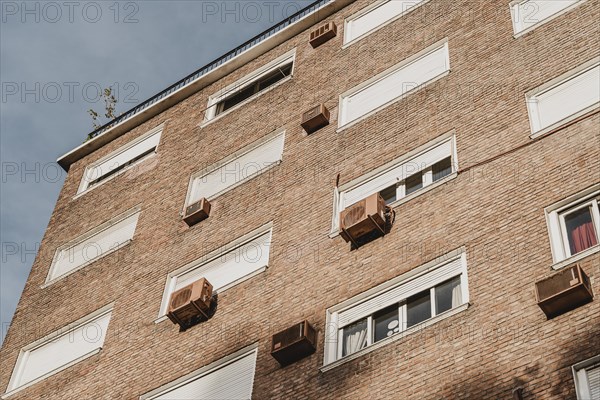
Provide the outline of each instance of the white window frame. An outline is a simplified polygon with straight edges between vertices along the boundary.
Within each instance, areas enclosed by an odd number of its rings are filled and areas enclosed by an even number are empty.
[[[600,251],[600,243],[574,255],[570,255],[570,249],[564,221],[565,216],[584,207],[591,207],[592,211],[592,219],[596,232],[596,236],[600,242],[600,215],[598,202],[595,198],[600,195],[600,184],[595,184],[581,192],[570,196],[550,206],[545,208],[545,213],[553,261],[553,269],[557,270],[599,251]]]
[[[58,276],[52,277],[56,268],[59,258],[64,250],[74,247],[83,242],[95,236],[104,231],[109,229],[120,222],[135,215],[136,214],[141,214],[141,206],[137,206],[113,218],[90,230],[84,234],[57,248],[47,275],[45,283],[41,287],[42,289],[47,287],[66,277],[124,247],[133,241],[133,237],[126,241],[103,252],[100,256],[90,259],[84,263]],[[134,233],[137,228],[137,223],[139,223],[139,215],[134,230]]]
[[[538,98],[568,82],[570,80],[574,79],[599,66],[600,64],[600,57],[596,57],[573,69],[526,93],[525,95],[526,105],[527,105],[531,131],[530,138],[533,139],[543,135],[580,117],[596,109],[600,108],[600,101],[594,104],[576,112],[546,127],[539,126],[539,119]]]
[[[397,168],[404,164],[409,164],[414,160],[435,148],[447,142],[451,142],[451,173],[435,182],[432,182],[432,174],[431,172],[432,164],[421,170],[424,174],[423,187],[407,195],[404,194],[404,185],[400,183],[409,177],[407,176],[389,183],[390,186],[398,182],[397,191],[397,199],[388,206],[395,208],[457,177],[459,169],[456,142],[456,135],[454,130],[444,134],[437,138],[396,159],[393,160],[349,182],[333,189],[333,211],[331,228],[329,234],[330,239],[335,237],[340,233],[339,224],[339,217],[344,208],[344,193],[366,184],[389,171]],[[376,189],[372,194],[378,192]]]
[[[272,243],[272,234],[273,228],[272,221],[262,226],[209,253],[208,254],[181,267],[167,275],[164,291],[157,319],[156,318],[155,323],[159,323],[167,319],[167,310],[169,299],[175,288],[177,283],[177,278],[194,270],[201,270],[215,260],[229,253],[234,252],[255,239],[266,234],[270,235],[269,243]],[[267,265],[262,266],[243,276],[219,288],[214,288],[220,294],[233,287],[249,279],[266,271],[269,265],[271,256],[271,252],[269,250],[269,260]]]
[[[578,400],[587,400],[591,399],[591,395],[587,375],[587,370],[595,367],[600,369],[600,354],[583,361],[576,364],[571,367],[574,379],[575,386],[576,390],[576,395]]]
[[[79,198],[87,193],[133,168],[144,161],[155,156],[158,150],[163,130],[164,130],[164,122],[134,140],[87,166],[85,170],[77,192],[73,199]],[[89,172],[98,166],[113,158],[114,158],[154,135],[158,135],[158,142],[153,152],[143,157],[100,182],[90,186],[90,181],[88,178]]]
[[[188,188],[183,209],[180,213],[184,214],[185,210],[190,204],[194,188],[194,184],[197,179],[201,179],[206,176],[218,170],[224,166],[257,149],[269,142],[275,140],[281,136],[282,138],[282,147],[279,159],[275,162],[263,168],[255,174],[251,174],[239,180],[235,183],[212,195],[206,199],[210,201],[247,182],[265,173],[271,169],[282,163],[285,144],[285,137],[286,133],[285,129],[281,128],[248,145],[229,156],[191,175],[188,185]]]
[[[100,319],[113,311],[114,304],[109,304],[82,318],[64,327],[45,336],[26,346],[21,349],[8,384],[7,391],[0,398],[5,399],[20,391],[37,383],[70,367],[100,352],[103,348],[106,337],[106,332],[104,333],[102,343],[96,349],[49,372],[29,382],[23,384],[19,386],[15,386],[21,379],[29,354],[36,349],[52,342],[61,337],[72,334],[79,329]],[[109,315],[109,324],[111,317]]]
[[[412,270],[349,299],[326,310],[326,325],[323,367],[320,368],[322,372],[329,370],[390,343],[467,309],[469,305],[469,296],[466,253],[465,248],[462,247],[428,262]],[[460,259],[460,270],[450,270],[442,277],[439,283],[460,275],[462,304],[391,336],[386,338],[344,357],[340,357],[342,331],[338,322],[339,314],[355,307],[366,301],[373,299],[392,290],[409,284],[416,279],[442,268]],[[423,286],[422,290],[429,290],[432,286]],[[415,293],[420,293],[421,289],[415,288]],[[398,298],[398,303],[407,299]],[[371,324],[367,324],[367,329],[372,329]],[[401,317],[406,321],[406,314]],[[367,337],[372,332],[368,331]],[[433,298],[431,304],[435,304]]]
[[[338,117],[338,125],[337,132],[339,133],[373,115],[425,87],[446,76],[451,72],[450,61],[448,38],[445,38],[437,42],[375,76],[346,91],[339,96]],[[447,67],[445,71],[399,95],[393,99],[364,114],[359,117],[349,121],[345,122],[344,113],[347,111],[345,105],[352,96],[388,77],[396,72],[438,50],[444,48],[446,57],[445,62]]]
[[[585,0],[576,1],[575,3],[541,19],[534,24],[524,29],[524,19],[532,16],[534,14],[521,15],[521,6],[527,3],[532,3],[532,11],[535,11],[536,6],[534,4],[537,0],[514,0],[509,3],[514,34],[513,37],[518,38],[526,34],[540,26],[566,13],[576,7],[582,4]],[[541,0],[544,1],[553,1],[551,0]]]
[[[344,42],[342,48],[348,47],[373,33],[397,20],[413,11],[423,5],[429,2],[431,0],[421,0],[419,3],[418,0],[413,0],[418,3],[400,13],[395,15],[361,35],[349,40],[352,24],[356,20],[360,18],[393,0],[378,0],[373,3],[345,19],[344,24]]]
[[[226,356],[199,369],[177,379],[160,387],[140,396],[138,400],[152,400],[157,398],[191,382],[206,376],[219,369],[224,367],[252,354],[254,354],[256,359],[258,352],[258,343],[255,343]],[[256,370],[256,363],[255,365],[255,372]],[[252,378],[254,382],[254,375]]]
[[[258,97],[270,91],[293,78],[296,65],[296,48],[286,53],[233,83],[215,93],[209,97],[206,110],[204,114],[204,118],[200,126],[202,128],[254,100]],[[233,93],[240,90],[272,72],[284,65],[292,62],[292,70],[289,76],[286,77],[265,89],[253,95],[236,105],[216,115],[217,104]]]

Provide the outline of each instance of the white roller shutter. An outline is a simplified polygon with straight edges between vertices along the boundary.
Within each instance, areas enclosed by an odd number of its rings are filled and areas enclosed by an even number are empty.
[[[58,251],[54,259],[48,276],[47,281],[51,281],[95,260],[115,250],[133,238],[139,215],[139,211],[129,216],[118,221],[113,224],[109,224],[98,232],[92,235],[86,235],[71,245]]]
[[[51,335],[33,348],[24,350],[15,367],[13,379],[11,379],[10,390],[24,385],[42,377],[49,375],[86,357],[102,348],[106,335],[111,315],[111,310],[85,322],[72,330],[65,329],[65,333]]]
[[[600,364],[590,369],[586,369],[588,383],[590,392],[590,399],[600,399]]]
[[[346,22],[344,43],[348,43],[364,35],[378,27],[410,10],[421,3],[425,2],[425,0],[388,0],[382,2],[374,7],[369,7],[367,11],[361,12],[355,17],[349,18]]]
[[[600,102],[600,64],[595,66],[567,79],[552,87],[538,94],[531,96],[527,101],[531,120],[531,126],[534,133],[550,126],[568,117],[595,105]]]
[[[252,351],[227,363],[222,364],[211,370],[194,378],[188,380],[184,383],[157,396],[150,398],[158,400],[251,400],[255,370],[257,351],[252,349]]]
[[[218,163],[220,165],[207,174],[194,178],[191,185],[191,192],[187,204],[191,204],[199,200],[204,197],[210,200],[246,181],[262,173],[270,167],[276,164],[282,160],[285,133],[282,132],[262,143],[247,150],[241,152],[232,159],[227,161]]]
[[[174,291],[190,284],[203,276],[213,285],[213,289],[217,290],[251,273],[268,265],[270,251],[271,231],[262,235],[235,249],[216,258],[211,261],[177,277]]]
[[[550,17],[572,6],[581,1],[582,0],[527,0],[525,1],[517,2],[512,5],[512,13],[514,34],[517,34],[538,24]]]
[[[343,192],[343,201],[342,208],[345,208],[367,197],[372,194],[380,191],[389,186],[431,166],[435,163],[444,159],[452,156],[452,139],[448,140],[427,151],[372,178],[362,183],[356,187]]]
[[[341,107],[340,126],[345,125],[387,104],[448,71],[450,67],[448,59],[448,44],[444,43],[411,61],[402,63],[398,68],[386,73],[385,75],[366,86],[361,85],[355,90],[351,90],[349,94],[343,95],[341,101]]]
[[[358,304],[353,307],[339,313],[338,326],[342,327],[367,316],[390,305],[394,304],[424,290],[428,289],[453,277],[460,275],[463,271],[463,265],[462,258],[459,257],[434,270],[386,291]]]

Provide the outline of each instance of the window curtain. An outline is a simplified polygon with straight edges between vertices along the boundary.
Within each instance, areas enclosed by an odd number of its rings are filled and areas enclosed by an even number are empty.
[[[349,355],[367,346],[367,329],[366,324],[359,323],[359,324],[345,328],[344,332],[345,342],[344,344],[345,348],[344,356]]]
[[[569,232],[569,240],[570,250],[572,255],[580,252],[586,249],[596,245],[598,243],[594,229],[593,222],[589,221],[576,227]]]
[[[460,282],[460,277],[458,277],[456,282],[453,288],[452,289],[452,308],[459,307],[462,303],[462,294]]]

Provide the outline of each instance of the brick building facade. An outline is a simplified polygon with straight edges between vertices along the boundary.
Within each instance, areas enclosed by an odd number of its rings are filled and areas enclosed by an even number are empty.
[[[259,399],[483,399],[587,399],[600,392],[600,302],[595,298],[549,319],[537,304],[535,283],[578,264],[589,278],[592,293],[600,293],[600,216],[600,116],[598,112],[600,9],[598,0],[547,3],[542,1],[509,2],[322,0],[296,20],[156,101],[116,122],[58,161],[69,171],[1,352],[2,399],[95,399],[213,398],[228,392]],[[357,247],[339,237],[339,213],[356,201],[380,191],[396,216],[389,232]],[[171,292],[203,275],[214,284],[216,310],[211,318],[182,331],[164,316]],[[272,335],[306,319],[317,331],[316,352],[283,368],[270,354]],[[328,125],[308,135],[300,125],[302,113],[321,103],[331,112]],[[186,207],[202,196],[211,201],[210,217],[190,227],[181,219]],[[337,25],[337,35],[314,49],[309,43],[309,32],[330,21]]]

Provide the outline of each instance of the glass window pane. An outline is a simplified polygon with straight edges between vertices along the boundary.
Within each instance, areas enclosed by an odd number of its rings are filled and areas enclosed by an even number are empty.
[[[395,190],[397,189],[395,184],[391,186],[380,191],[380,194],[384,200],[386,204],[386,205],[391,203],[395,201],[397,199],[396,196],[397,191]]]
[[[567,233],[571,256],[597,244],[598,243],[591,215],[591,207],[586,207],[566,215],[564,219]]]
[[[427,290],[422,292],[408,298],[407,301],[407,328],[431,318],[431,309],[430,292],[431,291]]]
[[[343,329],[342,357],[349,355],[367,346],[367,319],[363,319],[355,323],[344,328]]]
[[[406,195],[408,195],[417,190],[421,189],[423,186],[422,177],[422,173],[420,172],[418,173],[413,175],[405,179],[405,189]]]
[[[449,310],[462,304],[462,297],[460,285],[460,277],[457,277],[440,284],[435,287],[436,315],[448,310]]]
[[[452,172],[451,163],[451,158],[449,157],[434,164],[433,164],[432,168],[433,178],[433,182],[434,182],[448,175]]]
[[[399,332],[400,329],[399,324],[399,308],[397,303],[374,314],[373,319],[374,342],[376,342]]]

